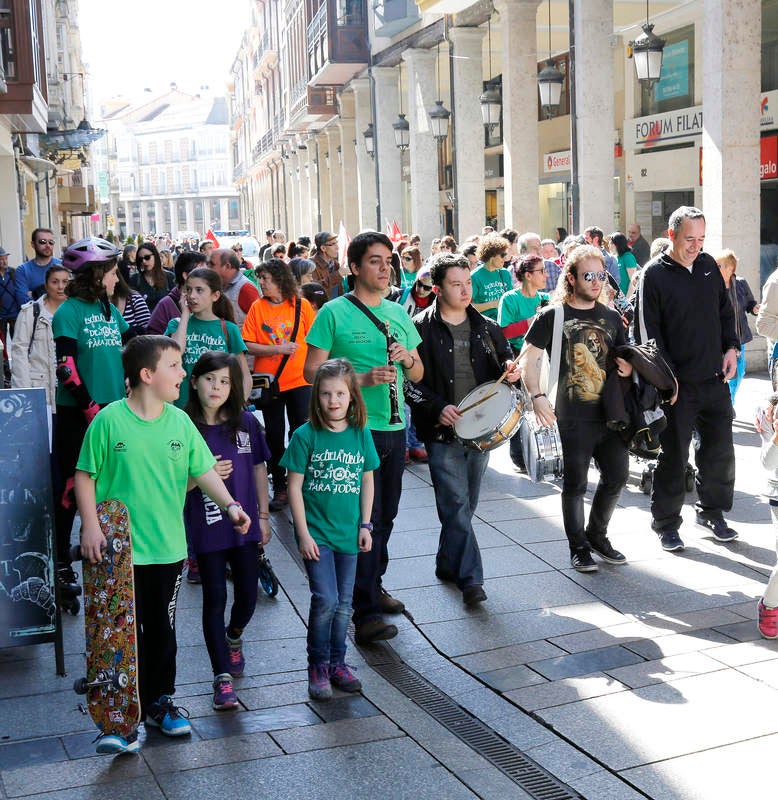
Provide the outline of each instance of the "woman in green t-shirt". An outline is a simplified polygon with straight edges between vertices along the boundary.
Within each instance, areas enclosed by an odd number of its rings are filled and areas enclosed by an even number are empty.
[[[524,337],[539,307],[548,303],[548,293],[540,291],[546,284],[546,270],[542,257],[531,252],[522,256],[516,266],[516,275],[521,282],[519,287],[505,293],[499,300],[497,321],[516,354],[520,352],[524,341]]]
[[[612,245],[616,251],[619,268],[619,287],[624,295],[627,295],[632,279],[638,268],[636,259],[632,252],[627,239],[625,235],[619,232],[613,232],[610,237]]]
[[[56,349],[57,367],[56,413],[54,421],[54,452],[59,470],[55,480],[55,533],[57,556],[57,578],[64,606],[74,613],[78,610],[80,589],[70,564],[70,537],[75,514],[75,504],[72,492],[76,464],[87,427],[102,407],[125,396],[125,388],[122,355],[123,337],[129,327],[117,309],[109,301],[118,280],[117,258],[122,252],[104,239],[88,238],[75,243],[64,251],[62,263],[74,276],[65,289],[68,298],[56,311],[52,320],[52,332]]]

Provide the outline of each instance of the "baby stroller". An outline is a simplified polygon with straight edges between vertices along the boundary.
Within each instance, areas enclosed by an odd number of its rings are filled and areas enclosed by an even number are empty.
[[[630,443],[629,452],[637,460],[638,464],[644,465],[639,479],[639,487],[644,494],[650,495],[653,487],[653,476],[656,465],[656,461],[661,451],[658,435],[652,437],[647,428],[645,432],[640,430]],[[688,462],[685,467],[684,480],[684,488],[687,493],[693,491],[695,487],[696,469]]]

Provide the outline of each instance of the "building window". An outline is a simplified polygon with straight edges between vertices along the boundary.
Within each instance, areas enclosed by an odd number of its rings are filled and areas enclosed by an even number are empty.
[[[640,98],[640,116],[654,115],[694,106],[694,26],[687,26],[660,36],[666,41],[663,56],[661,79],[651,90],[645,86],[640,87],[638,94]]]
[[[0,0],[0,69],[4,74],[6,80],[13,80],[17,78],[16,59],[16,55],[14,46],[13,27],[13,11],[11,5],[11,0]]]
[[[166,173],[161,169],[158,174],[158,194],[167,194],[167,178]]]
[[[344,26],[360,26],[364,24],[364,0],[337,0],[337,13],[336,24],[341,27]]]
[[[762,0],[762,27],[761,91],[766,92],[778,89],[778,0]]]

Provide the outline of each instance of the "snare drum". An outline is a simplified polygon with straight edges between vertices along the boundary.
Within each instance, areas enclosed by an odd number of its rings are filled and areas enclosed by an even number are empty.
[[[466,395],[459,404],[459,409],[467,409],[453,426],[457,438],[466,446],[482,451],[488,451],[508,441],[518,429],[523,409],[523,404],[518,393],[512,386],[492,381],[480,385]]]
[[[540,426],[533,411],[524,416],[520,431],[522,443],[522,450],[528,475],[533,482],[540,482],[546,480],[553,480],[563,475],[563,459],[561,441],[557,424],[550,427]]]

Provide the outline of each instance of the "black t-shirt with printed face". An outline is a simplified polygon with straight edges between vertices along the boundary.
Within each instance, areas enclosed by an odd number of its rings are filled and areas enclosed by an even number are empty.
[[[557,417],[562,421],[569,418],[595,420],[605,420],[601,397],[605,381],[606,369],[609,363],[608,355],[615,346],[626,344],[625,332],[621,318],[617,313],[597,302],[593,308],[588,310],[575,309],[564,303],[564,322],[558,386],[555,408]],[[551,354],[555,304],[542,309],[526,334],[525,341]]]

